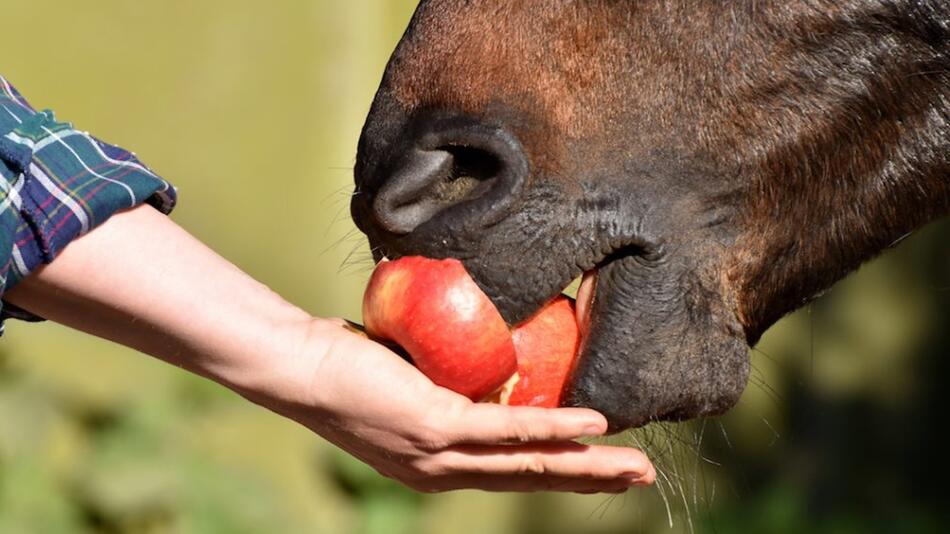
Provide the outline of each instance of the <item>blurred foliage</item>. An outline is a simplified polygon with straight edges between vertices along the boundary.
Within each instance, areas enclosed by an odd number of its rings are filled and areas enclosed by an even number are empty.
[[[943,481],[950,472],[943,448],[942,382],[950,375],[950,222],[930,226],[772,329],[751,356],[756,371],[741,404],[726,417],[679,425],[656,425],[609,440],[646,448],[663,471],[658,487],[616,497],[561,495],[498,495],[470,491],[434,496],[412,494],[300,428],[215,385],[125,349],[48,324],[10,324],[0,347],[0,531],[4,534],[95,532],[194,533],[320,532],[325,533],[570,533],[673,532],[760,533],[945,532],[950,526]],[[290,0],[266,5],[245,0],[64,2],[49,0],[4,0],[5,45],[0,68],[36,106],[48,108],[105,139],[130,148],[179,187],[182,200],[174,218],[240,267],[315,314],[359,317],[359,296],[370,266],[368,253],[349,221],[347,209],[356,139],[383,68],[414,7],[411,0]]]

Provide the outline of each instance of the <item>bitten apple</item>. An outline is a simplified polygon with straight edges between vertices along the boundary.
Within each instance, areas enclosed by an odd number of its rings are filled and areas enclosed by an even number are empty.
[[[514,406],[532,406],[554,408],[560,405],[563,391],[574,365],[580,342],[580,336],[572,300],[559,296],[514,330],[512,334],[518,363],[518,378],[510,382],[499,396],[501,402]]]
[[[472,279],[460,261],[453,259],[437,260],[420,257],[405,257],[397,260],[380,263],[374,272],[364,294],[363,315],[367,332],[372,337],[396,342],[408,351],[419,370],[435,383],[464,395],[475,401],[481,400],[502,386],[518,370],[511,331],[493,304]]]

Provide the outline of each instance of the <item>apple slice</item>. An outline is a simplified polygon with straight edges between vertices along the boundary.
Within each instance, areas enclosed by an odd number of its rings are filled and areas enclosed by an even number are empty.
[[[559,296],[514,330],[512,335],[518,363],[518,378],[506,384],[506,389],[510,388],[510,393],[503,391],[499,396],[499,402],[513,406],[531,406],[552,408],[559,407],[565,385],[573,368],[580,344],[580,335],[572,301],[566,297]]]
[[[367,332],[373,338],[394,341],[406,349],[419,370],[435,383],[464,395],[475,401],[481,400],[502,386],[517,370],[515,351],[511,333],[497,309],[469,275],[461,262],[455,259],[435,260],[422,257],[405,257],[397,260],[380,263],[372,275],[364,295],[363,315]]]
[[[576,319],[582,336],[586,336],[589,329],[590,317],[591,311],[595,297],[597,282],[597,275],[598,271],[595,269],[584,273],[581,284],[577,292],[576,309]]]

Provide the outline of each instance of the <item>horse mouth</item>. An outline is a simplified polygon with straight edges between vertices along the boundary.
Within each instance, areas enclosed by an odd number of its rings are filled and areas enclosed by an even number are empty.
[[[598,298],[609,298],[610,292],[617,289],[610,283],[599,283],[601,272],[609,272],[614,265],[635,256],[643,261],[650,261],[643,257],[643,250],[635,246],[623,246],[612,250],[596,260],[592,266],[587,266],[580,278],[580,283],[577,289],[575,300],[575,316],[579,331],[581,340],[578,346],[578,352],[575,356],[575,370],[581,360],[589,356],[585,349],[589,344],[591,335],[597,335],[610,337],[614,332],[600,330],[596,333],[592,333],[599,321],[604,320],[595,310]],[[578,378],[575,372],[575,376],[571,376],[565,386],[564,399],[569,398]],[[565,289],[561,294],[568,294]]]
[[[628,395],[629,384],[624,383],[630,372],[637,373],[640,367],[649,365],[637,346],[637,336],[632,337],[621,324],[623,319],[616,316],[618,308],[606,304],[629,301],[631,306],[643,305],[636,296],[639,292],[617,283],[618,271],[630,268],[631,264],[648,267],[655,261],[650,248],[627,239],[601,245],[603,249],[566,260],[576,266],[576,270],[565,270],[559,275],[565,277],[552,282],[550,295],[537,295],[536,304],[510,305],[515,296],[489,287],[482,287],[488,297],[498,306],[509,303],[502,315],[512,329],[533,316],[553,299],[564,293],[577,278],[581,279],[575,298],[575,314],[580,336],[578,351],[574,356],[573,369],[562,390],[561,405],[594,408],[607,416],[612,431],[641,426],[661,412],[650,412],[654,407]],[[373,246],[376,262],[399,258],[407,254],[385,245]],[[609,380],[591,382],[591,367],[596,369],[609,368]],[[531,292],[532,287],[525,287],[525,291]],[[479,276],[473,275],[477,283]]]

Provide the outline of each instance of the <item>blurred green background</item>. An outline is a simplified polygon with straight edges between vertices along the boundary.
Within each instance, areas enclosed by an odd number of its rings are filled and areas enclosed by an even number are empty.
[[[944,453],[943,381],[950,378],[950,223],[932,225],[771,330],[751,357],[756,371],[741,404],[726,417],[679,425],[654,426],[613,440],[647,448],[663,472],[658,487],[621,496],[497,495],[474,492],[419,497],[383,479],[296,425],[252,405],[220,387],[133,352],[53,325],[10,323],[0,346],[0,533],[121,532],[515,533],[742,532],[947,532],[950,526],[945,485],[950,465]],[[288,0],[266,4],[241,0],[96,1],[5,0],[0,8],[4,31],[0,69],[34,104],[131,150],[179,187],[181,200],[173,218],[240,267],[315,314],[358,318],[361,291],[371,265],[366,247],[349,220],[347,208],[357,137],[384,65],[415,7],[412,0]]]

